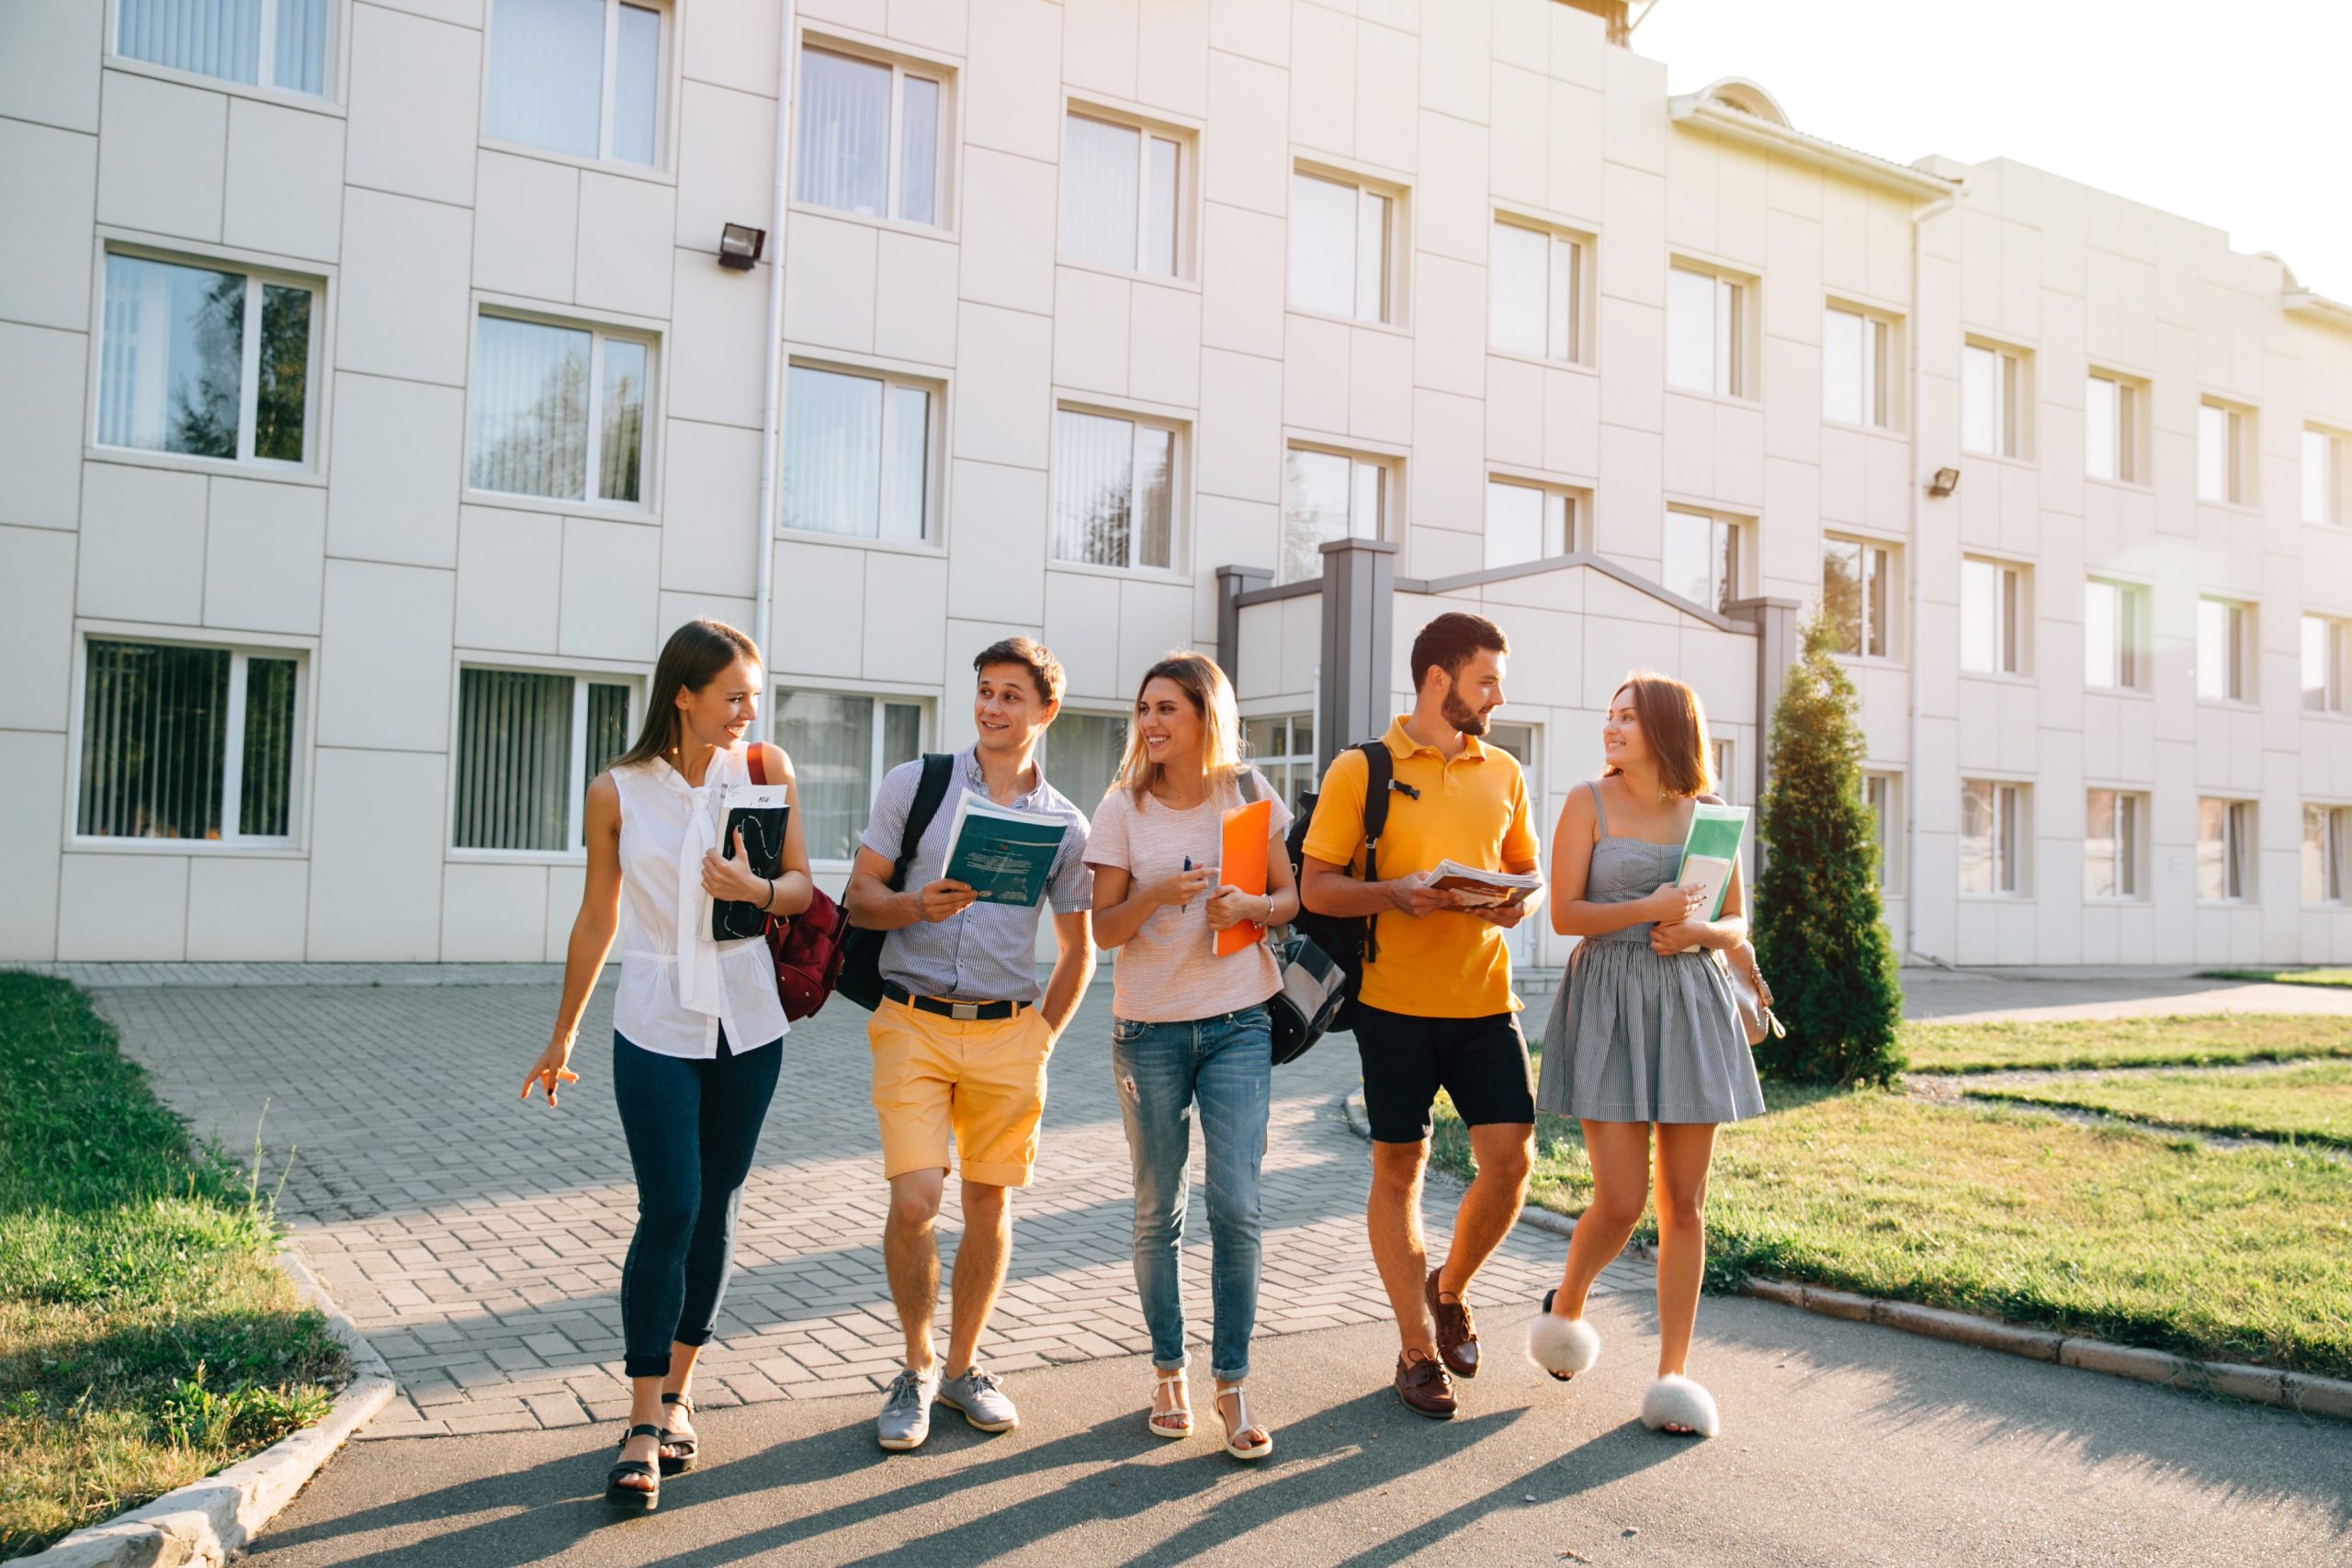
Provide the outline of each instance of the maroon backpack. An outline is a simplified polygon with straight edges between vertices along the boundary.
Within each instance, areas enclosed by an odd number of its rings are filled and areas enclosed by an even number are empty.
[[[817,1013],[838,985],[850,928],[844,909],[822,891],[812,888],[812,903],[797,917],[769,917],[764,931],[775,974],[777,991],[787,1020],[796,1022]],[[759,745],[747,751],[752,783],[765,785]]]

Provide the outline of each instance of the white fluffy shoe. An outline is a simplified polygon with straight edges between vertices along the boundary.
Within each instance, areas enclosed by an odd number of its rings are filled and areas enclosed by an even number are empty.
[[[1689,1434],[1709,1438],[1717,1435],[1721,1427],[1717,1407],[1710,1393],[1701,1385],[1679,1373],[1660,1377],[1648,1387],[1641,1405],[1640,1417],[1645,1427],[1656,1431],[1670,1425],[1687,1428]]]
[[[1601,1343],[1596,1331],[1583,1318],[1562,1319],[1549,1310],[1555,1292],[1547,1291],[1542,1309],[1528,1325],[1526,1353],[1530,1360],[1555,1380],[1566,1382],[1596,1364]]]

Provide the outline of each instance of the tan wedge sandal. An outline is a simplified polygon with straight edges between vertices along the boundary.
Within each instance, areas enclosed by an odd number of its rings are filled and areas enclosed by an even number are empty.
[[[1254,1461],[1265,1458],[1272,1451],[1273,1440],[1272,1433],[1256,1423],[1250,1416],[1243,1385],[1237,1383],[1216,1389],[1214,1406],[1225,1429],[1225,1452],[1238,1461]],[[1262,1440],[1253,1444],[1243,1442],[1253,1432]],[[1229,1417],[1227,1412],[1227,1400],[1232,1401],[1233,1413]]]
[[[1148,1417],[1148,1427],[1155,1437],[1170,1439],[1187,1438],[1193,1434],[1193,1419],[1187,1394],[1184,1370],[1159,1371],[1155,1383],[1151,1408]],[[1163,1393],[1168,1393],[1171,1402],[1164,1408],[1160,1398]]]

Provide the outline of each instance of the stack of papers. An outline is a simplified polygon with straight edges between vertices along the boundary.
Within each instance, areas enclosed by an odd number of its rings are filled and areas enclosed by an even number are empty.
[[[1427,886],[1434,889],[1456,892],[1464,908],[1485,908],[1522,903],[1540,894],[1544,885],[1540,873],[1514,874],[1469,866],[1447,858],[1430,873]]]
[[[967,792],[960,797],[951,829],[944,877],[971,886],[978,901],[1026,907],[1035,906],[1044,895],[1057,854],[1068,828],[1066,818],[997,806],[984,796]]]

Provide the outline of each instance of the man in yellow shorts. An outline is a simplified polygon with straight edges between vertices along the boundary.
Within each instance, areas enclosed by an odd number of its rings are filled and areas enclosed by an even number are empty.
[[[1033,754],[1057,710],[1065,677],[1050,652],[1026,637],[994,643],[976,658],[975,745],[953,757],[944,797],[914,847],[903,892],[888,886],[924,763],[905,762],[886,775],[859,849],[846,899],[854,924],[888,932],[878,964],[886,992],[871,1021],[872,1087],[891,1201],[885,1234],[886,1266],[907,1342],[906,1368],[891,1385],[876,1429],[880,1446],[896,1451],[918,1448],[927,1436],[933,1400],[961,1410],[973,1427],[996,1433],[1015,1427],[1019,1414],[1001,1383],[976,1360],[979,1337],[1005,1279],[1011,1239],[1009,1190],[1031,1181],[1052,1044],[1076,1010],[1093,970],[1086,816],[1046,782]],[[976,903],[970,886],[943,878],[958,800],[967,792],[1001,806],[1068,819],[1047,881],[1058,954],[1041,998],[1035,964],[1037,926],[1046,907]],[[964,1229],[954,1268],[949,1345],[944,1370],[933,1354],[932,1325],[941,1272],[934,1228],[953,1147],[960,1157]]]

